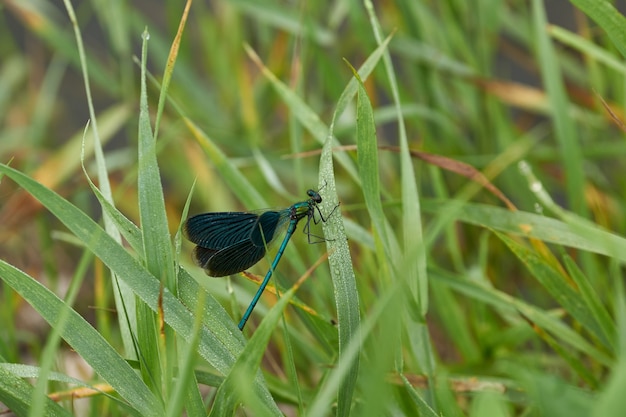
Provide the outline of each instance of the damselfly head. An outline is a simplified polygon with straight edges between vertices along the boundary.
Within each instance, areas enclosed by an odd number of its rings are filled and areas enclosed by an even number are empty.
[[[322,199],[319,193],[311,189],[310,188],[307,192],[307,194],[312,201],[317,204],[321,203],[322,201]]]

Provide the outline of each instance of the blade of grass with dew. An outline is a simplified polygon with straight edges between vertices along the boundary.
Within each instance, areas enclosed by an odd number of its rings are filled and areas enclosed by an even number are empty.
[[[337,206],[335,213],[323,225],[324,234],[327,238],[326,243],[329,254],[329,263],[334,291],[334,295],[337,311],[339,343],[338,350],[339,355],[338,362],[340,367],[345,368],[346,373],[340,384],[337,399],[337,416],[345,416],[349,415],[358,375],[359,363],[359,354],[357,353],[352,357],[347,356],[348,347],[352,344],[360,347],[360,321],[359,298],[352,261],[342,220],[341,209],[335,185],[332,148],[333,136],[330,130],[320,158],[319,185],[323,190],[322,208],[327,214]]]
[[[251,384],[252,380],[251,376],[257,373],[271,337],[286,307],[297,289],[297,284],[283,294],[275,305],[271,308],[247,343],[228,375],[219,388],[211,412],[208,416],[219,416],[232,415],[240,402],[251,405],[250,409],[254,411],[255,415],[282,416],[282,412],[276,408],[267,408],[268,401],[260,401],[261,396],[266,394],[255,389]]]
[[[99,333],[74,310],[69,307],[54,294],[34,279],[3,261],[0,261],[0,276],[4,282],[12,288],[24,298],[51,326],[55,325],[62,311],[66,311],[67,317],[66,324],[61,330],[60,336],[108,383],[134,408],[146,416],[159,416],[163,415],[161,403],[141,380],[136,373]]]
[[[355,77],[358,82],[356,121],[357,153],[359,174],[361,179],[362,191],[369,216],[373,225],[375,240],[379,241],[377,248],[378,270],[380,274],[378,285],[382,288],[388,287],[391,282],[402,276],[398,267],[401,261],[396,238],[393,234],[383,211],[380,183],[376,129],[374,122],[373,110],[363,83],[355,72]],[[401,362],[402,350],[402,345],[400,325],[396,317],[404,315],[405,311],[399,311],[393,320],[386,320],[385,324],[381,324],[381,338],[386,346],[376,351],[381,353],[372,354],[371,363],[363,373],[362,378],[369,382],[363,385],[363,404],[370,416],[382,413],[382,408],[386,398],[391,394],[387,385],[381,385],[377,382],[384,378],[384,372],[393,367],[395,363]],[[393,250],[390,240],[393,239]],[[382,319],[388,318],[386,313]]]
[[[173,294],[177,293],[173,267],[174,265],[160,174],[156,154],[156,140],[153,135],[148,106],[146,79],[147,48],[149,36],[148,30],[144,30],[142,43],[138,141],[138,177],[137,182],[139,210],[144,247],[144,252],[141,257],[148,271],[160,280],[163,287],[169,289]],[[159,321],[163,318],[156,316],[150,307],[140,302],[136,307],[138,353],[140,361],[140,368],[145,381],[149,382],[153,390],[160,392],[166,386],[163,381],[169,381],[174,358],[166,353],[174,350],[163,345],[170,342],[170,346],[174,346],[174,335],[165,328],[166,334],[161,334]],[[168,394],[160,393],[166,398]]]
[[[451,207],[454,211],[453,220],[481,226],[500,231],[578,249],[611,257],[626,263],[626,239],[596,226],[575,225],[542,215],[520,211],[511,211],[507,209],[481,204],[460,202],[455,200],[425,200],[423,206],[425,211],[431,213],[438,213]]]
[[[394,263],[387,224],[382,205],[380,189],[380,180],[378,162],[378,151],[376,129],[374,122],[372,106],[364,86],[357,73],[353,70],[358,83],[356,125],[358,167],[366,206],[376,232],[381,239],[385,254],[379,254],[381,269],[385,271],[391,271]]]
[[[150,34],[144,30],[143,37],[141,75],[140,110],[139,118],[138,185],[139,209],[147,269],[154,275],[162,279],[165,286],[175,294],[174,263],[165,207],[163,191],[156,153],[156,141],[151,128],[146,85],[147,44]]]
[[[166,289],[161,292],[160,282],[141,265],[137,260],[105,233],[103,229],[83,212],[51,190],[46,188],[24,174],[3,164],[0,164],[0,173],[4,173],[38,200],[91,250],[99,258],[122,279],[126,282],[133,292],[153,310],[157,312],[159,296],[162,300],[165,322],[186,340],[191,340],[192,335],[193,319],[189,309],[184,305]],[[213,328],[209,326],[202,328],[198,349],[198,353],[219,372],[227,374],[244,344],[242,333],[236,330],[230,319],[231,327],[224,332],[216,334]],[[258,375],[256,381],[262,390],[267,388]],[[193,281],[192,277],[188,277],[189,281]],[[195,303],[189,308],[193,309]],[[223,327],[228,325],[221,323]]]
[[[619,50],[623,57],[626,57],[626,19],[615,7],[611,2],[604,0],[570,0],[572,3],[601,26],[611,39],[615,47]]]
[[[33,386],[23,379],[17,376],[0,366],[0,402],[3,404],[16,415],[21,416],[27,416],[32,406],[32,398]],[[68,417],[73,415],[63,408],[58,404],[46,396],[39,400],[43,401],[45,409],[45,416],[51,416]]]

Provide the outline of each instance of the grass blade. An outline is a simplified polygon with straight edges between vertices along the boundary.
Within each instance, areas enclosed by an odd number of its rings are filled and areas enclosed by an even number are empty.
[[[320,190],[323,186],[323,193],[322,210],[328,214],[337,206],[335,213],[323,224],[324,234],[327,238],[327,246],[329,254],[329,262],[333,283],[338,322],[339,345],[338,350],[339,354],[338,365],[347,368],[346,374],[340,383],[337,401],[337,416],[345,416],[349,415],[358,375],[359,363],[359,354],[351,358],[347,357],[348,346],[360,343],[360,323],[359,296],[356,285],[356,280],[341,214],[334,178],[332,152],[333,133],[330,131],[320,159]]]
[[[93,367],[95,371],[117,391],[131,406],[147,416],[160,416],[164,414],[161,404],[128,364],[102,337],[96,330],[92,327],[75,311],[66,305],[54,294],[34,279],[3,261],[0,261],[0,275],[4,282],[17,292],[53,327],[56,323],[61,312],[67,313],[66,324],[61,330],[61,337]]]

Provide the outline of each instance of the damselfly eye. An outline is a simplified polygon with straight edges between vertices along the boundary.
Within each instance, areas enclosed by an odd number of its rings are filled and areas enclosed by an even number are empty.
[[[322,199],[318,192],[310,189],[306,192],[310,199],[311,199],[317,204],[321,203],[322,201]]]

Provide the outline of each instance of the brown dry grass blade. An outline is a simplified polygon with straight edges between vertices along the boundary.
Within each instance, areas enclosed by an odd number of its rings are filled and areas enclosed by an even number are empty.
[[[466,163],[443,156],[415,150],[409,150],[410,154],[428,163],[439,167],[448,171],[456,173],[473,181],[485,188],[503,202],[509,209],[513,211],[517,210],[514,204],[476,168]],[[401,151],[398,147],[390,146],[379,146],[379,148],[397,152]]]

